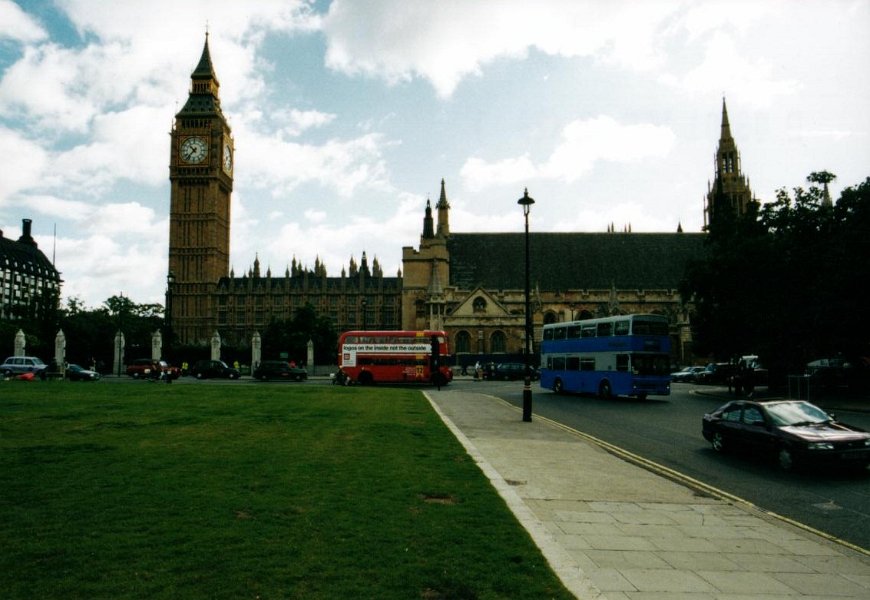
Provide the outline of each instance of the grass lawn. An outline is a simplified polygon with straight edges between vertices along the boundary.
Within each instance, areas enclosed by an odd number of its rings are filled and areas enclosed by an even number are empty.
[[[0,382],[0,588],[3,598],[570,598],[524,530],[418,390],[253,383],[195,384],[28,382]]]

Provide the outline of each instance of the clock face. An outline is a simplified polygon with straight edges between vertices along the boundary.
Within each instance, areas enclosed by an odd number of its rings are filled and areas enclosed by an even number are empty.
[[[232,155],[232,151],[229,144],[225,144],[223,151],[223,166],[224,170],[228,173],[232,173],[233,162]]]
[[[181,159],[185,162],[196,164],[201,162],[207,157],[207,145],[204,139],[199,137],[188,137],[182,142],[181,149]]]

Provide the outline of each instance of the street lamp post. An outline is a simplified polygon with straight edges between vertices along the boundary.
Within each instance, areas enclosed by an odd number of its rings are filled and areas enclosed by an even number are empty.
[[[529,225],[529,216],[531,205],[536,202],[529,195],[526,187],[523,197],[518,200],[518,204],[522,206],[525,222],[525,342],[524,361],[525,371],[523,393],[523,422],[532,422],[531,366],[530,365],[532,326],[530,307],[530,248]]]
[[[166,302],[164,320],[165,338],[164,345],[168,351],[163,354],[169,355],[168,354],[171,349],[172,339],[172,312],[173,288],[175,281],[175,276],[173,272],[169,270],[167,277]],[[164,359],[168,361],[168,358],[164,357]]]

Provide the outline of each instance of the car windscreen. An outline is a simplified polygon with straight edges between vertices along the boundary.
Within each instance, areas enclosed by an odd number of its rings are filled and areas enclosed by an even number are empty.
[[[830,417],[821,409],[807,402],[786,402],[767,405],[767,411],[773,421],[777,425],[782,426],[800,424],[806,424],[823,423],[829,421]]]

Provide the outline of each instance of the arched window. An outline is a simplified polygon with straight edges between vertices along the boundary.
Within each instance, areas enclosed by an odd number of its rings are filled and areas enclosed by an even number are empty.
[[[506,352],[506,339],[505,334],[501,331],[496,331],[491,335],[490,342],[490,351],[493,353],[502,353]]]
[[[552,311],[547,311],[544,315],[544,324],[548,324],[555,323],[558,321],[556,313]]]
[[[471,338],[468,332],[463,330],[458,332],[455,337],[455,353],[469,353],[471,350]]]
[[[473,301],[473,310],[475,313],[482,312],[486,311],[487,304],[486,300],[482,297],[478,296]]]

